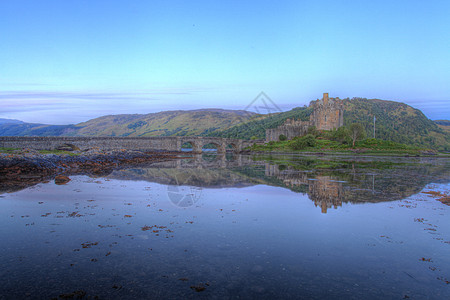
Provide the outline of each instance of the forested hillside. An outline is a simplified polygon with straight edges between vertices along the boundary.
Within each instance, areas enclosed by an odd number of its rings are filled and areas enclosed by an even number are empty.
[[[201,109],[203,110],[179,111],[167,111],[142,115],[118,115],[106,116],[98,118],[82,123],[76,125],[79,129],[76,135],[83,136],[172,136],[203,135],[219,129],[226,129],[238,124],[242,120],[246,121],[255,114],[243,111],[239,111],[216,109]]]
[[[251,139],[249,138],[265,139],[265,130],[271,128],[275,128],[280,125],[284,123],[288,119],[293,119],[297,120],[308,121],[311,113],[312,109],[305,107],[298,107],[286,112],[275,113],[261,117],[256,118],[247,122],[243,122],[238,125],[223,131],[216,131],[206,135],[221,137],[234,138]]]
[[[450,150],[450,135],[440,128],[431,120],[426,117],[421,111],[403,103],[397,102],[374,99],[358,98],[351,99],[344,99],[344,125],[347,126],[353,123],[361,123],[365,128],[367,133],[370,138],[373,134],[373,118],[376,117],[376,137],[380,139],[411,145],[430,147],[443,150]]]
[[[376,117],[376,137],[380,139],[387,140],[410,145],[429,147],[441,150],[450,150],[450,134],[441,128],[434,122],[426,117],[421,111],[403,103],[398,102],[373,99],[359,98],[343,99],[344,103],[344,126],[348,126],[353,123],[361,123],[364,127],[369,138],[373,136],[373,118]],[[311,108],[299,107],[286,112],[278,113],[257,120],[244,123],[223,131],[217,131],[208,135],[215,136],[228,137],[249,139],[252,138],[265,138],[265,129],[274,128],[282,124],[288,118],[298,119],[306,121],[311,113]]]

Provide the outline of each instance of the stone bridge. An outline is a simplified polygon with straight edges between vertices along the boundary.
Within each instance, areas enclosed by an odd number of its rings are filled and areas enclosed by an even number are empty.
[[[111,150],[122,149],[146,151],[181,151],[183,145],[190,143],[192,146],[192,152],[197,153],[201,153],[204,146],[210,144],[214,145],[218,153],[224,153],[228,150],[238,153],[244,149],[254,144],[260,144],[265,143],[261,140],[247,140],[211,137],[192,137],[189,136],[185,137],[0,137],[0,147],[7,148],[28,148],[38,150],[52,150],[64,144],[71,144],[76,146],[83,150],[95,147],[105,150]]]
[[[217,153],[225,153],[227,150],[232,151],[237,153],[241,152],[244,148],[248,147],[254,144],[255,142],[237,139],[222,138],[206,137],[177,137],[177,149],[182,149],[182,146],[189,143],[192,147],[192,152],[197,153],[202,153],[204,146],[209,145],[213,145],[217,149]]]

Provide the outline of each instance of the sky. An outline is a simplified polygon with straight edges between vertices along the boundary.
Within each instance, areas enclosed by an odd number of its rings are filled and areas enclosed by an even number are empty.
[[[233,1],[175,1],[53,0],[6,0],[0,2],[0,117],[49,124],[77,123],[108,114],[135,113],[149,113],[168,110],[210,108],[245,109],[262,91],[283,111],[307,104],[328,92],[331,97],[366,97],[403,102],[421,110],[431,119],[450,119],[450,0],[346,1]]]

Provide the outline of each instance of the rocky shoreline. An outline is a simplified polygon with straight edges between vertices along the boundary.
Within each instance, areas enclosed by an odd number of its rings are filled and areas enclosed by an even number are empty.
[[[74,151],[69,153],[57,154],[43,154],[33,150],[19,150],[15,153],[0,153],[0,193],[16,191],[43,181],[50,180],[54,180],[57,176],[84,175],[99,176],[109,174],[115,169],[147,164],[181,158],[180,153],[176,152],[146,152],[127,150],[104,151],[97,149],[91,149],[87,151]]]

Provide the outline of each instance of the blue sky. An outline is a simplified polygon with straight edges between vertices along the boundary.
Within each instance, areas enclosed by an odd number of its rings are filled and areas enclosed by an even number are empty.
[[[58,124],[76,123],[107,114],[156,112],[163,110],[209,108],[244,109],[262,90],[283,110],[304,105],[328,92],[331,97],[361,97],[400,101],[420,109],[431,119],[450,119],[450,1],[174,1],[74,1],[15,0],[0,2],[0,118],[17,118],[25,121]]]

